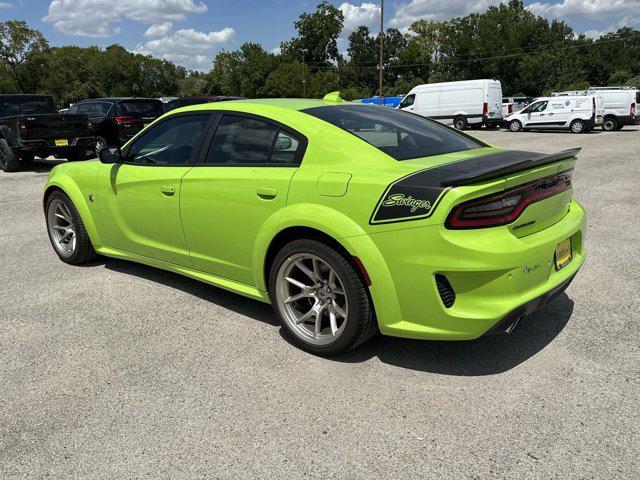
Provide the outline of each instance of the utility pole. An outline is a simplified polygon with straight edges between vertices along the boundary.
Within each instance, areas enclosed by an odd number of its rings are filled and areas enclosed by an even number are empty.
[[[306,81],[305,64],[305,60],[306,54],[309,50],[305,48],[303,49],[302,50],[302,65],[303,69],[302,73],[303,77],[303,98],[306,98]]]
[[[383,87],[384,65],[384,27],[384,0],[381,0],[380,23],[380,48],[379,71],[379,105],[383,105],[382,94]]]

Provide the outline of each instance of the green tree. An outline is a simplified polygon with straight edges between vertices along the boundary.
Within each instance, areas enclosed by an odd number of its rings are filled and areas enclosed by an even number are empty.
[[[21,93],[27,93],[28,91],[25,86],[31,87],[30,82],[27,82],[27,70],[33,72],[34,63],[30,67],[32,68],[25,68],[25,64],[29,58],[48,49],[49,47],[48,43],[41,33],[37,30],[29,28],[26,22],[22,21],[7,21],[5,22],[0,22],[0,61],[5,67],[5,72],[7,72],[12,80],[17,91]]]
[[[343,28],[344,16],[340,10],[327,1],[322,1],[313,13],[303,13],[294,24],[299,36],[281,44],[282,55],[295,59],[312,67],[328,66],[332,60],[337,62],[340,58],[337,42],[339,36]]]

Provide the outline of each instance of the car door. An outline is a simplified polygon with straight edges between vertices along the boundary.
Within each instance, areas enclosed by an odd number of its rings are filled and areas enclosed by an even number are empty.
[[[102,165],[99,181],[100,186],[98,202],[102,219],[104,241],[107,246],[178,265],[191,266],[190,256],[181,225],[180,208],[181,180],[191,168],[212,117],[211,113],[192,113],[171,116],[153,126],[132,142],[122,154],[123,162],[111,165]]]
[[[202,271],[250,285],[256,284],[253,266],[254,246],[259,235],[275,233],[277,212],[286,205],[290,182],[302,158],[307,142],[305,137],[283,125],[261,117],[229,112],[221,115],[205,155],[204,150],[199,163],[183,177],[181,203],[182,226],[189,246],[194,267]]]
[[[546,119],[546,115],[545,111],[547,107],[548,101],[540,101],[532,104],[524,110],[522,116],[523,122],[523,126],[527,128],[545,128]]]

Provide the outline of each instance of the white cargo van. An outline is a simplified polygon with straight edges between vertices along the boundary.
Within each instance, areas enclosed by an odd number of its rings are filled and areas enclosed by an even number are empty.
[[[500,81],[487,79],[478,80],[425,84],[414,87],[403,99],[398,108],[405,110],[449,124],[453,124],[457,129],[478,128],[483,125],[493,129],[502,123],[502,90]]]
[[[596,126],[602,125],[604,111],[601,98],[593,95],[579,95],[575,96],[566,96],[544,97],[538,98],[526,108],[507,117],[505,123],[510,131],[515,132],[532,129],[569,129],[574,133],[587,133]]]
[[[601,98],[604,110],[603,130],[610,131],[614,131],[622,129],[626,125],[635,125],[640,123],[640,90],[635,88],[626,86],[627,87],[591,87],[587,90],[566,92],[558,92],[551,94],[554,96],[562,96],[579,94],[586,95],[594,95]]]

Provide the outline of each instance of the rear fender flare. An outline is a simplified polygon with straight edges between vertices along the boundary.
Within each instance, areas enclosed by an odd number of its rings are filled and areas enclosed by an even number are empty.
[[[54,174],[49,180],[45,187],[43,199],[43,207],[45,206],[44,201],[52,190],[57,189],[61,190],[70,198],[77,210],[80,216],[90,238],[93,247],[96,249],[103,245],[95,222],[88,206],[87,200],[80,189],[70,176],[63,174]]]
[[[253,267],[257,289],[264,291],[268,290],[263,273],[265,268],[265,262],[269,246],[278,233],[293,227],[304,227],[316,230],[330,237],[337,242],[354,257],[358,257],[364,266],[371,281],[369,289],[375,308],[378,322],[381,327],[385,324],[400,320],[401,316],[398,299],[390,271],[380,251],[370,236],[365,232],[361,226],[347,216],[331,208],[315,204],[297,204],[285,208],[281,210],[267,221],[256,238],[253,259]]]

